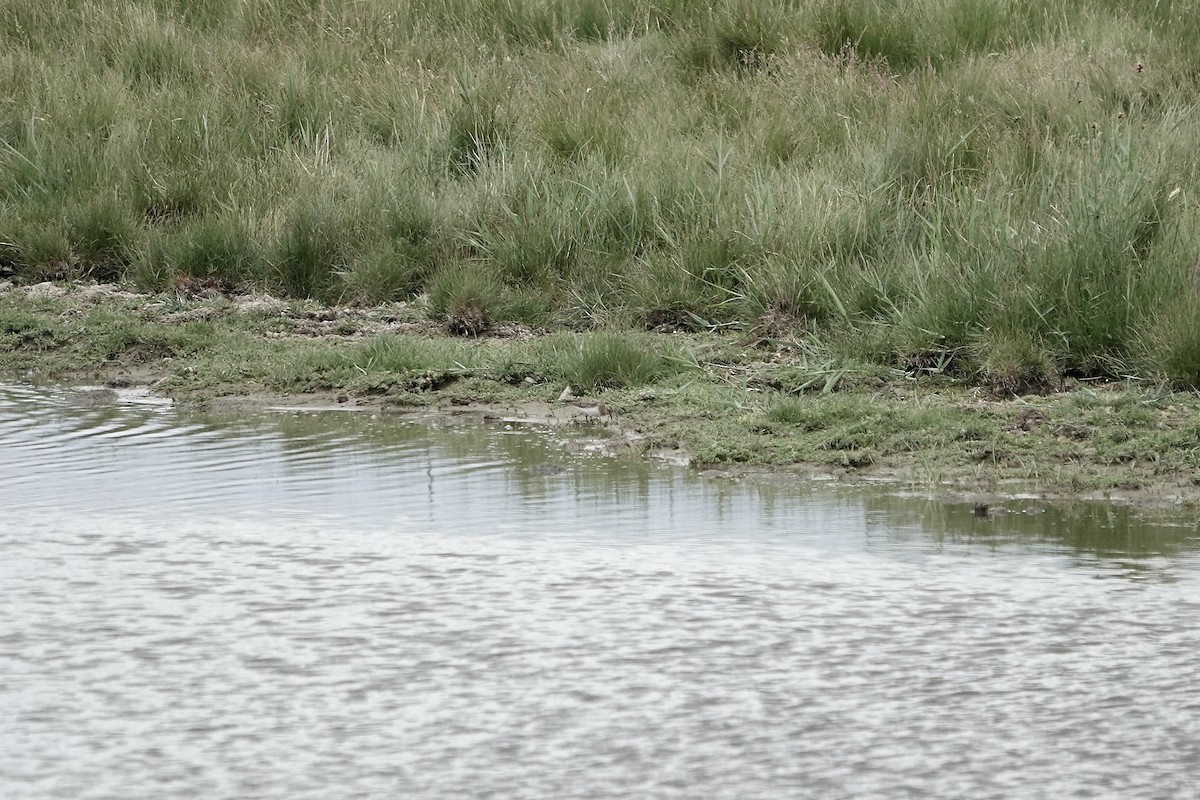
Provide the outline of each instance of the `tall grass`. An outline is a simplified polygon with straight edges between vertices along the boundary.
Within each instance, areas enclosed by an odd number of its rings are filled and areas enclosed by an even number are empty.
[[[814,330],[847,354],[918,372],[935,370],[980,377],[1005,392],[1053,385],[1061,375],[1159,377],[1197,387],[1196,179],[1200,162],[1200,20],[1191,2],[927,0],[901,4],[871,0],[721,0],[705,4],[668,0],[453,0],[399,5],[381,0],[159,0],[149,3],[0,0],[0,273],[26,280],[93,278],[166,288],[184,276],[334,302],[372,303],[427,294],[431,311],[452,330],[476,336],[503,322],[667,329],[788,326],[797,337]]]

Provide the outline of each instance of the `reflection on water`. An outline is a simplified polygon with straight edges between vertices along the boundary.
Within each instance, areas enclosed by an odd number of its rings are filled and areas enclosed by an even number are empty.
[[[1200,789],[1197,530],[1192,519],[1150,519],[1101,504],[975,519],[970,508],[887,494],[702,480],[690,472],[581,456],[569,441],[519,431],[421,428],[382,416],[275,414],[231,420],[136,404],[93,405],[68,392],[0,386],[0,709],[0,798],[628,797],[1195,797]]]
[[[571,453],[570,442],[532,436],[528,432],[466,428],[431,429],[395,418],[348,414],[272,414],[240,420],[173,413],[160,407],[75,407],[71,393],[52,395],[10,388],[0,404],[14,504],[156,518],[186,514],[304,518],[327,516],[366,525],[390,524],[475,534],[499,532],[593,537],[598,532],[622,537],[655,530],[664,535],[722,531],[741,535],[750,527],[802,529],[814,520],[855,530],[862,526],[857,515],[779,502],[719,483],[703,483],[686,473]]]
[[[1021,553],[1055,554],[1070,557],[1066,563],[1093,570],[1099,575],[1170,580],[1179,566],[1190,571],[1195,565],[1196,554],[1200,549],[1200,529],[1194,516],[1175,512],[1140,512],[1127,507],[1096,503],[1049,506],[1038,502],[1016,500],[992,509],[992,514],[981,519],[973,513],[973,505],[882,494],[863,496],[868,532],[896,547],[901,541],[931,552],[1014,554]]]

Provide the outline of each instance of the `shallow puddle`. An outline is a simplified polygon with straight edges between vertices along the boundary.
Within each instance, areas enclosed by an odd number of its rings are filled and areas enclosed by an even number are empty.
[[[141,398],[0,385],[0,796],[27,798],[367,798],[1194,797],[1200,789],[1200,622],[1200,534],[1193,519],[1148,516],[1101,504],[1054,508],[1013,501],[1002,515],[978,519],[969,504],[943,504],[891,492],[731,482],[680,469],[596,457],[566,436],[501,428],[427,428],[384,415],[278,413],[232,418],[188,414]]]

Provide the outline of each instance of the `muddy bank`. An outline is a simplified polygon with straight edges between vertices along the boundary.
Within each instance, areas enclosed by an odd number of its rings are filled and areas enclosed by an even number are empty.
[[[1136,383],[1067,383],[1051,394],[999,397],[967,381],[882,371],[858,374],[844,368],[837,381],[805,380],[805,352],[791,343],[751,344],[733,334],[629,334],[618,342],[636,357],[641,350],[687,354],[683,367],[586,388],[569,384],[581,374],[567,356],[586,352],[596,334],[513,329],[472,341],[448,336],[417,302],[369,308],[325,307],[264,297],[139,295],[114,286],[0,285],[0,372],[8,379],[96,387],[77,395],[79,403],[121,402],[135,388],[193,408],[232,414],[266,410],[387,414],[431,425],[531,426],[571,433],[566,439],[597,452],[686,464],[710,477],[731,480],[885,482],[928,495],[985,502],[1016,496],[1056,500],[1106,500],[1149,507],[1200,504],[1200,397]]]
[[[352,397],[340,392],[278,393],[249,390],[203,398],[185,395],[175,398],[181,406],[210,413],[237,415],[252,413],[350,413],[389,416],[428,426],[489,426],[510,430],[526,428],[562,434],[559,441],[567,452],[584,452],[619,458],[638,458],[695,469],[707,479],[790,485],[824,481],[850,485],[886,486],[948,503],[981,505],[989,516],[1005,513],[1007,502],[1034,500],[1058,504],[1085,501],[1105,501],[1147,510],[1200,505],[1200,494],[1195,483],[1148,479],[1130,483],[1127,473],[1111,473],[1114,480],[1125,479],[1127,485],[1093,489],[1075,489],[1063,484],[1016,477],[1002,478],[976,470],[944,471],[934,481],[920,471],[918,453],[909,464],[895,460],[852,468],[827,462],[763,465],[740,463],[699,464],[682,444],[647,444],[654,438],[640,428],[636,417],[625,420],[608,415],[598,419],[568,404],[531,400],[504,403],[472,402],[459,397],[436,399],[416,406],[384,398]],[[169,399],[145,385],[131,386],[126,373],[113,376],[110,386],[82,387],[72,395],[82,407]],[[1092,465],[1093,472],[1099,472],[1101,465]]]

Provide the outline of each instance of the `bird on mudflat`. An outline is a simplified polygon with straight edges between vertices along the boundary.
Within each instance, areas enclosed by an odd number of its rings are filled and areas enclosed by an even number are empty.
[[[611,411],[609,407],[602,401],[594,401],[582,399],[575,395],[571,387],[567,386],[560,395],[559,401],[578,409],[580,413],[590,418],[598,418],[609,416]]]

